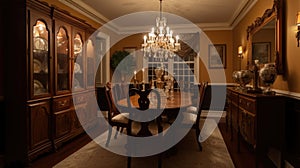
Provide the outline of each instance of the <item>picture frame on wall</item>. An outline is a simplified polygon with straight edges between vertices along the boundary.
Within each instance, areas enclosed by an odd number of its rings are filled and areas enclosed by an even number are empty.
[[[259,60],[259,63],[264,64],[270,62],[271,62],[271,43],[269,42],[254,42],[256,43],[252,43],[252,60],[254,63],[254,60]]]
[[[210,44],[208,47],[208,55],[209,53],[208,60],[209,68],[212,69],[217,69],[226,68],[226,44]]]

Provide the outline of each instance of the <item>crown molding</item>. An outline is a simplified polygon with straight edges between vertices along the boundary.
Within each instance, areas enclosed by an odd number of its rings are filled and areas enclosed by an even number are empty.
[[[241,4],[235,12],[232,17],[228,22],[222,23],[195,23],[198,27],[205,31],[220,30],[232,30],[245,16],[258,0],[243,0]],[[98,23],[102,24],[103,25],[109,22],[110,20],[85,3],[81,0],[58,0],[62,3],[68,6],[86,16]],[[118,34],[128,34],[144,32],[148,32],[150,28],[142,27],[122,27],[118,25],[114,24],[110,24],[109,27],[113,31]],[[177,30],[181,30],[185,25],[181,25],[177,26],[172,26],[173,30],[176,27],[182,27]],[[187,28],[186,26],[187,30],[189,30],[188,26]]]
[[[240,12],[236,12],[236,13],[231,20],[231,27],[234,28],[245,16],[253,7],[257,2],[259,0],[245,0],[241,5],[237,11],[241,11]]]
[[[88,5],[86,4],[81,0],[59,0],[59,2],[60,2],[75,10],[80,13],[88,17],[98,23],[102,24],[102,25],[110,21],[109,20],[109,19],[104,16]]]

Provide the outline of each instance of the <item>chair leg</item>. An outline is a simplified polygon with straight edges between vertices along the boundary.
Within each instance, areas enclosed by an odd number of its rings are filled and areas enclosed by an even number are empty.
[[[106,143],[106,145],[104,146],[108,147],[111,137],[112,132],[112,128],[110,125],[108,128],[108,135]]]
[[[200,130],[201,129],[197,129],[196,127],[196,139],[199,149],[199,151],[202,151],[202,146],[200,140],[199,142]]]
[[[128,156],[127,161],[127,168],[130,168],[131,166],[131,158],[132,157]]]
[[[117,126],[117,130],[115,135],[114,138],[115,140],[117,138],[120,128],[121,127]]]
[[[158,134],[160,134],[159,136],[162,141],[162,135],[160,133],[164,132],[163,131],[163,126],[161,125],[162,119],[163,118],[159,117],[156,119],[156,123],[158,128]],[[160,153],[156,156],[158,156],[158,168],[161,168],[162,166],[162,159],[163,153],[164,152]]]
[[[164,153],[160,153],[159,155],[158,153],[158,168],[162,168],[162,154]]]

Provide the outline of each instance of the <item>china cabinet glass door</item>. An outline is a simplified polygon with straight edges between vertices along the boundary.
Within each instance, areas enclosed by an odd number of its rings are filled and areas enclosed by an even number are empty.
[[[33,57],[32,62],[32,66],[33,70],[31,71],[33,74],[33,81],[32,79],[33,85],[33,96],[37,96],[46,94],[50,93],[49,86],[50,77],[49,72],[49,41],[49,32],[45,22],[41,20],[37,20],[33,26],[32,33],[32,48],[33,46],[32,53]]]
[[[56,69],[57,75],[56,80],[57,78],[57,84],[56,84],[58,92],[70,90],[69,79],[69,74],[70,70],[69,65],[69,40],[68,36],[67,31],[64,27],[60,27],[58,32],[56,36],[57,48],[57,58]]]
[[[73,81],[73,89],[76,90],[80,89],[84,87],[84,77],[83,61],[84,63],[83,54],[83,42],[81,34],[77,33],[76,33],[73,40],[73,55],[74,63],[73,72],[74,76]]]

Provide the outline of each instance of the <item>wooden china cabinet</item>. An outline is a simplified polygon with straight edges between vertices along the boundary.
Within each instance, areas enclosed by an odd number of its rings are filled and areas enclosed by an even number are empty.
[[[11,91],[4,92],[7,98],[6,107],[6,126],[5,143],[6,151],[5,155],[7,164],[16,162],[27,163],[41,155],[47,152],[53,152],[65,142],[84,132],[84,128],[92,128],[97,122],[97,108],[91,101],[95,92],[94,74],[95,70],[94,39],[89,37],[95,29],[80,19],[74,17],[65,11],[42,2],[34,0],[27,0],[25,4],[18,4],[15,12],[11,18],[20,19],[26,14],[26,22],[15,24],[22,24],[25,26],[10,28],[19,32],[11,37],[17,37],[22,40],[16,41],[21,46],[13,51],[10,50],[13,43],[9,41],[7,47],[6,54],[11,53],[10,57],[5,60],[7,64],[11,64],[15,62],[15,68],[10,65],[6,65],[5,70],[13,72],[14,77],[8,76],[4,79],[13,81],[5,83],[5,88]],[[13,7],[13,2],[9,4]]]

